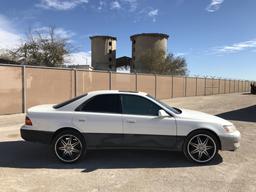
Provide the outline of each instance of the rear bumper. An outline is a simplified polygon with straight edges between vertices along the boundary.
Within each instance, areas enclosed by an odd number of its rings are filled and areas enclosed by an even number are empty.
[[[53,134],[53,132],[42,131],[36,130],[31,130],[26,126],[25,125],[21,127],[20,132],[22,138],[26,141],[41,143],[46,144],[50,144],[52,140]]]
[[[221,146],[221,150],[226,151],[234,151],[240,147],[240,145],[241,135],[239,131],[235,131],[235,132],[227,134],[220,136]]]

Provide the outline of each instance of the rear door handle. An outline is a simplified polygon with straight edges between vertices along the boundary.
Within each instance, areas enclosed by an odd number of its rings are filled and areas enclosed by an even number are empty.
[[[80,122],[86,122],[84,121],[86,120],[82,119],[77,120]]]
[[[136,123],[136,120],[128,120],[125,122],[130,123]]]

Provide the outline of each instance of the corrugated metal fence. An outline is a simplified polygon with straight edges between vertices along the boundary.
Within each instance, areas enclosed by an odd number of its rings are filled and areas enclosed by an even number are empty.
[[[57,103],[89,91],[105,89],[137,91],[144,91],[160,99],[167,99],[175,97],[196,96],[231,93],[238,92],[248,92],[250,88],[250,81],[240,80],[215,79],[209,78],[190,77],[178,76],[167,76],[148,74],[128,74],[99,71],[92,71],[77,69],[56,68],[38,67],[31,66],[9,65],[0,64],[0,115],[7,114],[22,113],[29,107],[40,104],[53,103]]]

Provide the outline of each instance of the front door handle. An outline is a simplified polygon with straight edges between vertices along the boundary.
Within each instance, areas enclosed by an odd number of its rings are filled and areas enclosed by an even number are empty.
[[[130,123],[136,123],[136,121],[134,120],[128,120],[125,122]]]
[[[82,119],[77,120],[80,122],[86,122],[84,121],[86,120]]]

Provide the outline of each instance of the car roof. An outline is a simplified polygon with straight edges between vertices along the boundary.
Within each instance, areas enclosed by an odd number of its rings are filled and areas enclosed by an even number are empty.
[[[131,91],[119,90],[96,90],[98,91],[94,91],[88,92],[88,95],[92,95],[105,94],[118,94],[123,93],[137,95],[142,95],[144,96],[148,94],[144,92]]]

